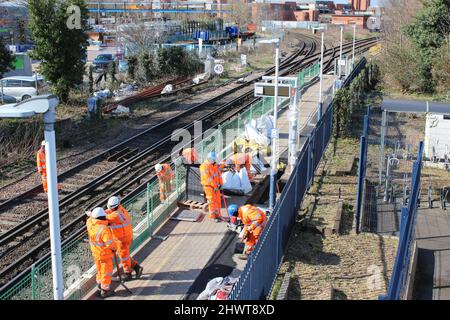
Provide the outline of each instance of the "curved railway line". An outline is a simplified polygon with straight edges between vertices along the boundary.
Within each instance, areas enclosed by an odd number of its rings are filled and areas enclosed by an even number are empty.
[[[144,188],[146,183],[154,178],[153,164],[170,157],[170,151],[179,141],[171,141],[171,134],[174,128],[184,128],[193,133],[193,121],[202,121],[205,130],[231,118],[254,101],[252,84],[261,78],[257,78],[233,88],[174,117],[162,122],[59,175],[58,179],[64,189],[72,191],[61,195],[60,202],[61,232],[62,239],[66,242],[84,232],[85,209],[104,204],[109,194],[119,194],[129,198]],[[45,194],[39,194],[41,186],[35,186],[22,194],[0,204],[0,215],[4,221],[13,214],[24,218],[10,222],[10,227],[3,227],[5,231],[0,236],[0,285],[8,284],[1,291],[20,280],[27,272],[33,263],[48,256],[49,247],[48,228],[48,213]],[[281,62],[280,75],[286,75],[297,71],[318,60],[320,53],[315,53],[319,45],[317,38],[306,37],[310,42],[303,42],[298,50]],[[324,57],[329,59],[324,66],[324,72],[330,70],[336,54],[336,48],[331,48],[325,51]],[[376,43],[375,39],[357,41],[357,47],[362,50]],[[351,52],[351,44],[345,44],[343,52]],[[265,75],[271,74],[275,68],[266,69]]]

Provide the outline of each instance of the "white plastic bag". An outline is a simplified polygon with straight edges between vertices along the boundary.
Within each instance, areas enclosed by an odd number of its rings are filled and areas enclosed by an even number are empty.
[[[240,186],[241,190],[245,193],[248,193],[252,191],[252,186],[249,180],[247,171],[245,167],[244,167],[240,169],[239,174],[241,184]]]
[[[223,189],[232,190],[236,190],[241,191],[241,180],[239,174],[229,171],[222,173],[223,186],[222,187]]]
[[[198,297],[197,296],[197,300],[207,300],[217,292],[221,287],[221,285],[224,279],[223,277],[218,277],[213,279],[208,282],[206,287],[204,291],[200,293]]]
[[[247,140],[251,140],[256,142],[257,144],[265,146],[269,146],[270,144],[270,140],[266,135],[261,133],[254,127],[250,124],[246,124],[245,127],[245,136]]]

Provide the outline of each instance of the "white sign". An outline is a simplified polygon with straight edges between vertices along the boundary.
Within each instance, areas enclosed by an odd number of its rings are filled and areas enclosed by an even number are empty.
[[[9,51],[11,54],[15,54],[17,49],[18,48],[14,45],[9,45]]]
[[[241,65],[243,66],[247,66],[247,55],[243,54],[241,54]]]
[[[346,65],[346,60],[342,59],[340,60],[339,61],[339,65],[344,66]]]
[[[279,133],[278,129],[274,128],[271,131],[271,138],[274,139],[278,139],[279,137]]]
[[[219,64],[217,64],[216,66],[215,64],[214,70],[216,74],[222,74],[224,70],[224,69],[223,65]]]
[[[225,60],[223,59],[216,59],[213,61],[217,64],[224,64],[225,62]]]

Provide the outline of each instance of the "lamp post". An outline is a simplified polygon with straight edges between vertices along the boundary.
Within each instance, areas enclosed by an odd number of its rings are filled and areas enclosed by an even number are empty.
[[[353,71],[355,60],[355,49],[356,33],[356,24],[354,24],[353,27],[353,39],[352,56],[352,69]]]
[[[321,28],[321,58],[320,62],[319,85],[319,97],[318,104],[317,121],[319,122],[322,116],[322,106],[323,100],[322,102],[323,96],[323,92],[322,94],[323,86],[323,73],[324,45],[324,30],[325,29]]]
[[[55,300],[63,300],[64,287],[62,269],[61,243],[60,232],[59,207],[57,184],[56,147],[54,125],[56,117],[56,107],[59,102],[57,97],[52,95],[45,95],[31,98],[19,103],[6,105],[0,108],[0,118],[28,118],[39,114],[43,114],[45,129],[44,134],[45,140],[48,193],[49,221],[53,282],[53,292]]]
[[[341,71],[342,67],[341,62],[342,58],[343,46],[343,31],[344,27],[342,24],[340,27],[340,46],[339,63],[339,71],[338,76],[339,74],[339,80],[341,76]]]
[[[274,94],[274,127],[271,132],[272,144],[272,150],[270,179],[269,198],[269,209],[273,209],[275,205],[276,197],[276,180],[278,171],[277,166],[278,158],[278,130],[277,126],[278,108],[278,92],[279,70],[279,59],[280,43],[280,39],[276,38],[278,39],[262,40],[258,42],[263,43],[271,43],[275,44],[276,51],[275,58],[275,76],[274,83],[275,81]]]

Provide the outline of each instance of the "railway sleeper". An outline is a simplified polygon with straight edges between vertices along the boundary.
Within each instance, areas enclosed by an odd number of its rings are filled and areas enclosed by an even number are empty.
[[[124,149],[118,151],[111,154],[107,155],[107,161],[116,161],[118,157],[122,156],[123,154],[128,153],[130,149],[129,147],[125,147]]]
[[[132,157],[137,154],[138,154],[139,150],[137,147],[136,149],[132,149],[127,153],[116,159],[120,163],[124,162]]]

